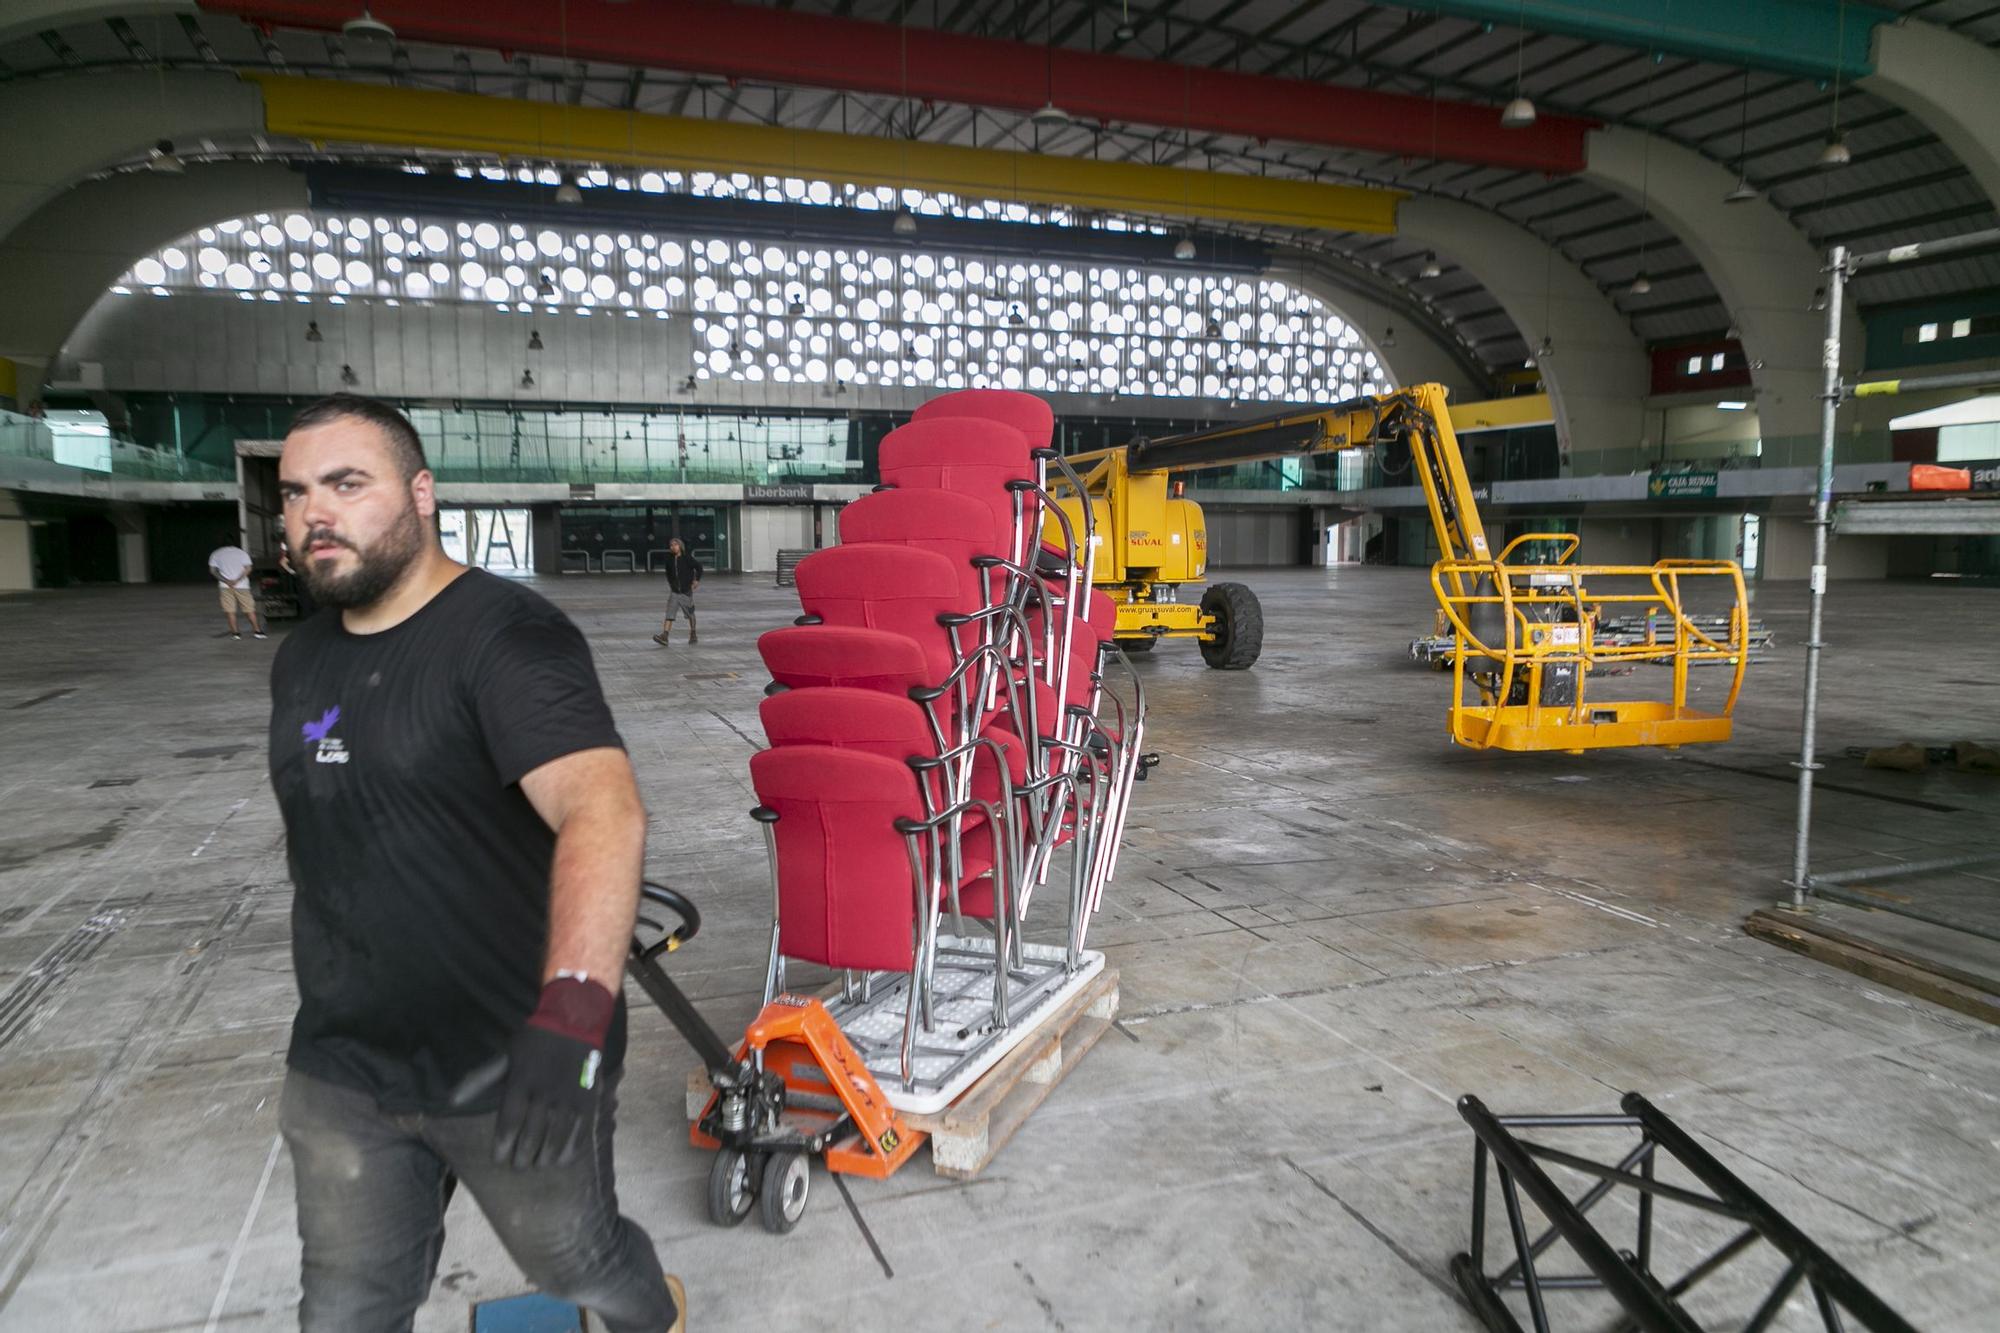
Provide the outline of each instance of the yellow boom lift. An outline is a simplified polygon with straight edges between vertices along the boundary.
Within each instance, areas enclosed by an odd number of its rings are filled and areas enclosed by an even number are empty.
[[[1096,520],[1095,586],[1118,602],[1117,639],[1129,651],[1150,649],[1158,639],[1194,639],[1210,667],[1247,669],[1262,651],[1262,609],[1252,590],[1240,583],[1209,583],[1196,602],[1185,595],[1206,582],[1205,520],[1197,503],[1167,493],[1170,473],[1376,446],[1385,474],[1410,472],[1423,494],[1442,557],[1431,569],[1431,584],[1451,641],[1450,739],[1480,749],[1564,751],[1725,741],[1747,661],[1748,622],[1742,572],[1732,560],[1663,560],[1651,565],[1580,565],[1573,533],[1525,533],[1492,554],[1440,384],[1421,384],[1400,390],[1067,458],[1084,494],[1065,481],[1053,490],[1077,531],[1086,497]],[[1665,698],[1587,700],[1586,680],[1594,668],[1617,662],[1663,662],[1671,669]],[[1595,643],[1594,627],[1608,607],[1612,614],[1644,612],[1660,623],[1647,643]],[[1688,705],[1690,667],[1715,663],[1729,668],[1728,689],[1719,709],[1703,711]],[[1683,593],[1697,587],[1730,599],[1723,632],[1702,629],[1683,604]],[[1058,525],[1051,516],[1048,537],[1060,541]]]

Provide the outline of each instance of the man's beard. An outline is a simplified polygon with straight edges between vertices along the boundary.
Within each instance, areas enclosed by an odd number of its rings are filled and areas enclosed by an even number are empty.
[[[317,530],[309,534],[304,545],[309,549],[314,542],[329,541],[345,546],[357,555],[355,567],[343,574],[337,574],[308,555],[302,567],[305,584],[316,601],[341,610],[364,608],[377,602],[394,587],[422,551],[424,540],[423,520],[412,504],[380,539],[365,550],[326,530]]]

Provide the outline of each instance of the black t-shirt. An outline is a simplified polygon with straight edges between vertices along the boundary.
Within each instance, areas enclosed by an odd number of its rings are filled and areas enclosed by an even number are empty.
[[[704,572],[695,557],[685,552],[671,558],[666,572],[670,589],[674,593],[689,594]]]
[[[530,590],[479,570],[459,576],[411,618],[379,634],[351,635],[337,613],[315,617],[292,630],[277,654],[272,671],[271,774],[289,839],[294,962],[301,999],[287,1062],[309,1075],[370,1092],[385,1111],[442,1113],[462,1077],[501,1052],[537,1001],[545,958],[554,835],[517,784],[542,764],[582,749],[621,745],[582,635],[563,614]],[[608,1069],[623,1059],[625,1025],[622,995],[604,1053]],[[497,1087],[463,1110],[489,1111],[499,1104]]]

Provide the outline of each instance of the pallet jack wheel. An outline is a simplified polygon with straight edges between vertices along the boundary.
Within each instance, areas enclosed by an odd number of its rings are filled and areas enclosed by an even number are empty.
[[[709,1175],[707,1197],[708,1213],[712,1222],[722,1226],[735,1226],[747,1218],[755,1205],[758,1194],[757,1165],[748,1154],[738,1149],[724,1148],[716,1152]]]
[[[811,1156],[798,1150],[784,1150],[772,1154],[765,1168],[763,1184],[758,1196],[758,1208],[763,1227],[775,1234],[787,1234],[796,1227],[805,1209],[811,1181]]]

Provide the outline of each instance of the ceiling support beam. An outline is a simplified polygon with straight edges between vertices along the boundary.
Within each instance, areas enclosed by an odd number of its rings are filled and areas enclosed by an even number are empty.
[[[1584,137],[1594,121],[1546,113],[1529,129],[1504,130],[1492,105],[1329,85],[1314,81],[1113,55],[1034,42],[704,0],[656,6],[573,0],[562,8],[536,0],[490,0],[471,6],[456,0],[378,0],[371,11],[406,40],[479,47],[753,80],[1031,112],[1051,101],[1072,117],[1109,124],[1121,122],[1558,173],[1581,169]],[[267,25],[330,31],[355,15],[352,0],[203,0],[203,9]]]
[[[840,183],[940,191],[969,196],[1146,214],[1372,233],[1392,233],[1400,191],[962,147],[901,139],[848,135],[384,86],[252,73],[243,76],[262,89],[267,132],[321,142],[421,147],[531,161],[591,161],[637,167],[818,178]]]

